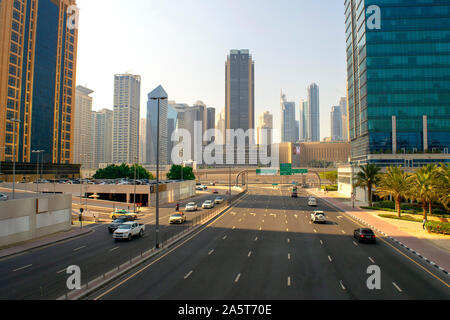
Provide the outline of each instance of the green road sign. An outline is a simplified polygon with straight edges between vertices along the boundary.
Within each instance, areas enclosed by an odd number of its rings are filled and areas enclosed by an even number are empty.
[[[280,164],[280,175],[283,176],[288,176],[292,175],[292,164],[290,163],[283,163],[285,164]]]
[[[277,175],[278,171],[277,169],[257,169],[256,172],[257,175]]]
[[[292,170],[293,174],[308,174],[309,170],[308,172],[308,169],[294,169]]]

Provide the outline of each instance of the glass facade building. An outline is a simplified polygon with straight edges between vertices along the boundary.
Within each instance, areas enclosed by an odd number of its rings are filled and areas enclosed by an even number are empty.
[[[408,154],[413,159],[415,154],[440,154],[440,160],[445,160],[450,144],[450,0],[345,0],[347,55],[348,77],[349,131],[352,148],[352,159],[358,161],[367,161],[369,155]],[[395,161],[385,159],[384,162]],[[437,161],[430,158],[430,162]],[[423,159],[422,164],[428,162]]]
[[[0,160],[26,162],[35,162],[37,157],[33,150],[43,150],[42,155],[45,163],[73,163],[73,142],[74,128],[73,113],[75,100],[77,29],[68,27],[68,8],[75,4],[75,0],[2,0],[0,4],[0,143]]]

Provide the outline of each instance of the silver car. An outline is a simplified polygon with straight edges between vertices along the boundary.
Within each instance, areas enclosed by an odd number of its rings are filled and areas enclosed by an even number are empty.
[[[211,200],[207,200],[203,203],[202,208],[205,209],[210,209],[214,208],[214,202]]]
[[[326,223],[326,216],[324,212],[322,211],[316,210],[312,213],[311,214],[311,221],[314,223]]]
[[[0,193],[0,201],[5,201],[9,199],[9,196],[6,194]]]
[[[193,202],[189,203],[185,206],[185,211],[197,211],[198,209],[197,204]]]

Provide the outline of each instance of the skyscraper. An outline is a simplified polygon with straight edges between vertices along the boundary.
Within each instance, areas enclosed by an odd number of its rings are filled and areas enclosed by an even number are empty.
[[[317,84],[313,83],[308,88],[308,106],[306,124],[307,122],[307,142],[320,142],[320,111],[319,92],[319,88]]]
[[[267,133],[267,145],[271,145],[273,142],[273,115],[269,112],[267,111],[263,113],[258,117],[257,136],[257,144],[259,145],[263,144],[263,139],[262,130],[265,129]]]
[[[226,128],[225,121],[225,108],[223,108],[220,113],[216,115],[216,130],[216,135],[218,135],[219,133],[217,133],[218,132],[220,132],[221,139],[217,139],[217,136],[216,139],[216,144],[225,144],[225,132]]]
[[[245,131],[255,128],[254,121],[255,116],[254,77],[254,62],[248,50],[231,50],[227,58],[225,77],[226,81],[225,100],[225,121],[226,129],[242,129]]]
[[[92,158],[92,168],[95,169],[99,168],[99,164],[110,164],[112,161],[112,147],[113,125],[113,111],[109,109],[103,109],[97,112],[95,111],[92,112],[92,130],[91,128],[92,135],[92,152],[91,150]]]
[[[114,106],[113,129],[113,144],[112,161],[117,164],[124,163],[132,164],[138,160],[139,146],[139,132],[140,110],[140,91],[141,79],[139,75],[128,74],[123,74],[115,75],[114,84]]]
[[[146,147],[147,149],[146,142],[146,137],[147,139],[146,132],[146,126],[147,119],[145,118],[141,118],[140,120],[139,133],[139,163],[141,164],[145,164],[147,163],[146,158]]]
[[[89,168],[92,164],[93,156],[91,151],[92,137],[91,129],[92,129],[91,121],[92,117],[92,104],[93,100],[91,96],[90,96],[94,91],[83,86],[77,86],[76,88],[74,118],[74,144],[73,151],[74,149],[73,162],[77,164],[82,164],[82,167]]]
[[[450,5],[448,1],[435,0],[421,1],[345,0],[348,77],[349,125],[353,161],[368,162],[384,165],[397,163],[406,166],[419,166],[430,162],[445,161],[450,162],[448,151],[450,144],[450,97],[449,93],[450,69],[450,39],[448,35]],[[428,155],[418,154],[433,152],[442,154]],[[372,10],[378,11],[379,15],[374,15]]]
[[[161,85],[160,85],[148,94],[147,111],[147,137],[146,141],[147,145],[146,158],[148,164],[155,165],[157,164],[157,150],[158,118],[158,100],[151,99],[157,97],[167,96],[166,92]],[[168,100],[159,100],[159,139],[160,143],[159,148],[159,165],[166,165],[168,160],[168,155],[167,151],[168,145]]]
[[[35,162],[38,158],[31,150],[44,150],[43,157],[45,163],[72,163],[73,159],[74,128],[73,115],[75,100],[77,45],[78,32],[76,28],[69,29],[66,25],[68,6],[75,5],[75,0],[32,0],[24,1],[2,0],[0,6],[0,160],[13,161],[13,152],[17,161],[24,162]],[[13,121],[13,119],[20,120],[20,123]]]
[[[299,129],[299,139],[302,143],[303,142],[307,141],[308,134],[307,133],[307,123],[308,105],[308,101],[303,99],[300,102],[299,106],[300,110]]]
[[[215,108],[207,108],[207,130],[211,129],[215,129],[215,119],[216,115],[215,112]]]
[[[288,102],[285,95],[281,92],[280,102],[281,106],[281,132],[282,136],[281,138],[281,142],[296,142],[296,136],[295,132],[296,128],[295,109],[295,102]]]
[[[342,97],[340,100],[339,104],[341,109],[342,117],[342,140],[346,142],[349,141],[348,122],[348,103],[347,97]]]
[[[331,116],[331,141],[341,141],[343,140],[342,135],[342,118],[341,107],[339,106],[334,106],[332,107]]]

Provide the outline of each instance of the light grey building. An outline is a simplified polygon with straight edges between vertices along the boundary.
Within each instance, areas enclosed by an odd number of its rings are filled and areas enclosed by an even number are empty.
[[[92,108],[93,98],[90,96],[94,91],[83,86],[77,86],[75,94],[75,109],[73,113],[74,117],[74,144],[73,148],[74,152],[73,157],[75,164],[81,164],[83,169],[89,169],[92,164],[93,156],[91,152],[91,141],[92,137],[91,126]]]
[[[313,82],[308,88],[308,106],[306,122],[307,122],[307,142],[320,142],[320,109],[319,90],[319,86]]]
[[[348,116],[348,102],[346,97],[342,97],[340,100],[339,104],[341,109],[342,119],[342,137],[343,141],[349,141],[349,135]]]
[[[341,107],[339,106],[334,106],[332,107],[331,116],[331,140],[334,141],[341,141],[343,140],[342,127],[342,118]]]
[[[295,106],[295,102],[288,102],[285,95],[281,92],[280,102],[281,104],[281,135],[282,133],[281,140],[283,142],[296,142],[296,127]]]
[[[102,109],[101,111],[92,111],[92,139],[91,144],[92,150],[91,152],[93,156],[92,165],[92,169],[98,169],[100,164],[110,164],[112,161],[112,153],[113,119],[113,111],[109,109]]]
[[[167,93],[162,86],[159,86],[148,94],[147,109],[147,133],[146,131],[147,141],[146,156],[147,164],[156,165],[157,163],[157,151],[158,115],[158,100],[151,99],[157,97],[167,97]],[[159,100],[159,140],[160,144],[159,149],[159,165],[166,165],[168,161],[168,99]]]
[[[138,160],[139,150],[139,133],[140,111],[140,95],[141,77],[138,75],[127,74],[115,74],[114,88],[113,145],[112,158],[112,162],[116,164],[126,163],[130,164],[134,163]]]
[[[299,128],[299,141],[304,142],[306,142],[308,136],[307,131],[307,127],[308,101],[303,99],[300,102],[299,107],[300,111]]]

